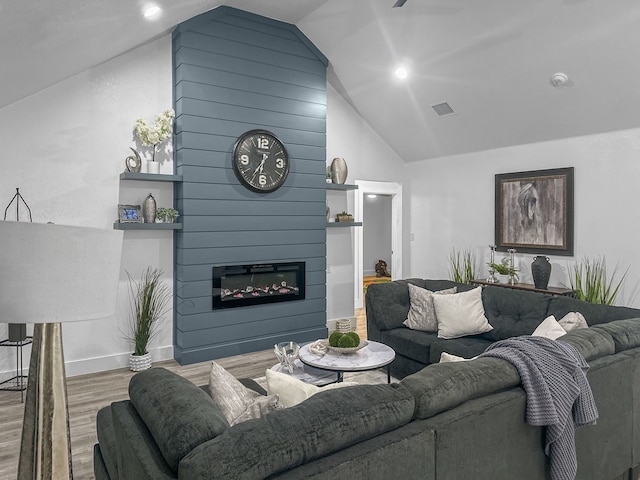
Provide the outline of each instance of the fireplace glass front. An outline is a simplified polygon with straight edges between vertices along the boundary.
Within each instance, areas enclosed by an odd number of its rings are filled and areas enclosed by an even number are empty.
[[[283,263],[219,266],[213,266],[213,309],[219,309],[305,299],[305,262],[288,262]]]

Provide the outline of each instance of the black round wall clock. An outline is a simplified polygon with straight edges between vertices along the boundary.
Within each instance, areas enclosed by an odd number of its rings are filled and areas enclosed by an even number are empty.
[[[283,185],[289,172],[289,158],[286,149],[281,141],[273,134],[265,130],[250,130],[238,138],[233,153],[233,167],[236,175],[242,184],[253,191],[265,193],[273,192]]]

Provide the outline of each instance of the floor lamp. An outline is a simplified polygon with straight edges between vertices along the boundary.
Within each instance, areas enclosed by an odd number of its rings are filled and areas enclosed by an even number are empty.
[[[34,324],[33,343],[29,371],[18,472],[18,480],[73,479],[61,324],[65,322],[103,319],[115,316],[122,247],[122,232],[83,227],[4,221],[0,224],[0,238],[2,242],[0,250],[0,311],[10,322]]]

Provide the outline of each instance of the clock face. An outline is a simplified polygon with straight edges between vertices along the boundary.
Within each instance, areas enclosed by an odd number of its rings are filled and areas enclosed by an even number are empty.
[[[234,170],[241,183],[251,190],[267,193],[277,190],[284,182],[289,172],[289,157],[283,144],[274,134],[264,130],[253,130],[247,132],[240,137],[235,146],[233,156],[233,164]]]

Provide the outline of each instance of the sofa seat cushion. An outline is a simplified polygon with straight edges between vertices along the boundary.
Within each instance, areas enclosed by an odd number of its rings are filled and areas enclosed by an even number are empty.
[[[615,345],[615,353],[622,351],[638,347],[640,346],[640,318],[632,318],[630,319],[620,320],[598,325],[593,327],[592,330],[604,332],[611,336]]]
[[[585,318],[589,326],[606,323],[617,320],[640,317],[640,310],[634,308],[618,306],[610,306],[599,304],[593,304],[575,299],[570,297],[561,296],[557,296],[550,299],[548,311],[548,315],[553,315],[558,319],[563,318],[567,313],[574,312],[580,312]]]
[[[215,479],[250,479],[265,478],[276,473],[285,471],[405,425],[411,421],[415,405],[413,396],[404,388],[397,384],[353,386],[321,392],[293,407],[273,412],[268,415],[233,426],[221,435],[197,447],[181,461],[178,478],[185,480],[200,478]]]
[[[455,407],[465,402],[482,396],[516,387],[520,384],[520,377],[516,369],[508,362],[495,358],[481,358],[463,362],[436,363],[426,367],[420,371],[404,378],[400,383],[412,393],[416,401],[415,419],[425,419]]]
[[[487,286],[482,293],[482,299],[486,316],[492,326],[493,330],[483,335],[487,338],[495,341],[523,335],[531,335],[541,322],[548,316],[547,311],[551,297],[537,293],[491,286]]]
[[[133,375],[129,385],[129,394],[131,402],[153,436],[168,465],[177,472],[179,461],[196,446],[224,432],[230,426],[219,407],[207,393],[188,380],[163,368],[153,368]]]
[[[452,339],[436,339],[431,345],[429,355],[429,363],[438,363],[443,352],[468,359],[483,353],[487,347],[493,343],[492,341],[477,335],[473,336],[469,336]]]
[[[436,333],[432,332],[417,331],[402,327],[382,332],[382,342],[392,348],[403,356],[426,365],[430,364],[430,349],[432,344],[438,340]]]

